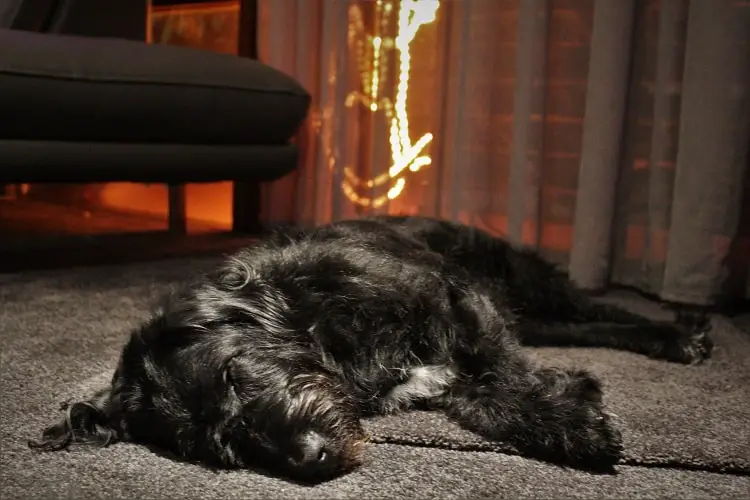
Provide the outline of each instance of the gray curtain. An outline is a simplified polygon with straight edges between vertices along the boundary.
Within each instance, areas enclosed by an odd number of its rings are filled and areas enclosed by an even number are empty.
[[[750,297],[750,186],[748,144],[750,140],[750,3],[737,0],[479,0],[403,1],[335,0],[260,0],[260,51],[262,60],[298,78],[315,97],[311,118],[297,137],[304,153],[298,173],[265,188],[263,214],[268,223],[314,224],[372,213],[411,213],[464,221],[533,248],[568,271],[574,280],[587,289],[603,289],[613,283],[633,286],[667,300],[705,305],[727,298]]]

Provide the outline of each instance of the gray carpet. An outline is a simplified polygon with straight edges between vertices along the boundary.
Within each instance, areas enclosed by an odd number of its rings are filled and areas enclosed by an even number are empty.
[[[54,416],[60,401],[86,394],[107,383],[128,330],[145,317],[145,306],[150,298],[189,271],[200,272],[213,263],[207,260],[182,261],[17,275],[0,276],[0,499],[23,498],[420,498],[749,498],[750,483],[750,319],[714,318],[714,336],[718,347],[713,359],[704,366],[686,367],[649,360],[633,354],[596,349],[541,349],[528,351],[536,359],[547,364],[584,366],[602,377],[607,391],[607,405],[617,416],[624,435],[627,457],[616,476],[599,476],[563,469],[512,455],[513,451],[456,428],[439,415],[421,412],[366,422],[375,438],[361,470],[313,489],[248,471],[212,472],[192,464],[178,463],[135,445],[119,444],[107,449],[36,455],[26,447],[26,438],[35,437]],[[654,305],[630,295],[620,294],[607,298],[653,316],[666,314]]]

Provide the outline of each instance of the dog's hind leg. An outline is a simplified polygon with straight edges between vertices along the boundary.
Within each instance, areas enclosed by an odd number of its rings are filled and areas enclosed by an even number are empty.
[[[606,347],[638,353],[659,359],[688,364],[699,363],[710,357],[713,345],[709,335],[711,323],[706,315],[678,311],[676,321],[656,321],[614,305],[596,301],[566,276],[531,252],[523,251],[508,252],[508,258],[515,263],[507,274],[507,292],[519,319],[519,333],[522,344],[536,346],[559,346]]]
[[[687,364],[699,363],[710,357],[713,345],[709,335],[710,329],[709,317],[702,315],[690,315],[685,312],[678,312],[676,321],[656,321],[616,306],[595,301],[566,278],[558,273],[547,272],[549,289],[541,293],[536,301],[526,299],[518,308],[519,322],[518,331],[522,344],[532,346],[556,346],[605,347],[634,352],[658,359]]]
[[[630,351],[661,359],[684,363],[697,363],[709,357],[712,349],[712,343],[709,337],[710,325],[707,317],[699,315],[692,317],[685,313],[679,313],[676,322],[658,322],[616,306],[595,301],[556,267],[531,250],[513,247],[506,241],[465,225],[429,219],[408,217],[386,219],[426,243],[428,247],[464,269],[474,280],[493,283],[499,303],[507,303],[518,318],[520,339],[523,344],[537,346],[598,346]]]
[[[606,347],[643,354],[654,358],[687,364],[699,363],[710,357],[713,345],[709,335],[710,323],[708,316],[679,311],[675,321],[656,321],[617,306],[596,301],[563,274],[531,252],[520,250],[506,250],[508,261],[513,264],[505,271],[507,295],[519,320],[518,333],[523,344],[533,346],[559,346]]]
[[[522,320],[517,327],[519,338],[523,345],[540,347],[545,346],[572,347],[602,347],[628,351],[658,359],[685,364],[698,364],[709,358],[712,352],[713,344],[706,329],[691,330],[677,323],[652,321],[636,324],[625,324],[596,322],[588,323],[550,323],[526,320]]]

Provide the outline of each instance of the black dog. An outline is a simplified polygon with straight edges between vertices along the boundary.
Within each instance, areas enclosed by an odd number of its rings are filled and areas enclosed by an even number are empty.
[[[622,349],[679,363],[698,363],[711,355],[706,321],[657,322],[590,300],[560,273],[533,253],[517,249],[472,227],[417,217],[378,217],[337,223],[312,230],[280,233],[229,258],[224,267],[171,294],[152,320],[133,333],[123,351],[110,387],[90,400],[68,405],[65,419],[45,431],[42,441],[29,444],[36,449],[57,450],[74,443],[138,442],[169,450],[184,458],[225,467],[259,467],[299,479],[320,482],[360,465],[365,437],[360,421],[363,416],[425,407],[442,410],[461,425],[491,439],[507,441],[528,456],[581,468],[611,470],[622,454],[621,438],[603,409],[600,383],[586,372],[534,367],[519,351],[519,345],[598,346]]]

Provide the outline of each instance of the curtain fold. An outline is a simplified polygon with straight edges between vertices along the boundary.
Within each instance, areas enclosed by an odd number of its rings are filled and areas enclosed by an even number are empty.
[[[613,284],[629,285],[670,300],[705,305],[728,298],[750,298],[750,180],[747,175],[750,132],[750,4],[735,0],[448,0],[260,0],[260,58],[299,79],[313,96],[312,114],[297,138],[303,153],[298,171],[264,189],[263,216],[266,222],[310,225],[373,213],[420,214],[464,221],[534,249],[562,267],[584,288],[601,289]]]
[[[519,5],[514,107],[513,134],[510,155],[508,194],[508,237],[511,242],[536,248],[539,244],[540,232],[541,186],[540,181],[543,174],[544,156],[544,136],[547,60],[547,36],[549,19],[549,3],[545,0],[530,0]]]
[[[664,281],[661,296],[669,300],[694,303],[712,303],[721,292],[730,270],[726,264],[732,242],[737,235],[744,182],[748,164],[748,144],[750,140],[750,96],[748,92],[750,80],[750,25],[748,21],[748,7],[737,9],[740,2],[724,0],[710,2],[691,0],[687,29],[678,150],[670,228],[670,242],[667,253]]]
[[[635,4],[635,0],[619,0],[615,2],[595,2],[591,40],[591,52],[588,73],[588,85],[583,127],[578,189],[574,223],[573,244],[571,252],[569,273],[572,279],[585,289],[603,289],[608,283],[618,176],[620,170],[624,123],[631,58],[631,43]]]
[[[675,82],[681,81],[684,64],[684,49],[687,23],[688,1],[681,0],[661,2],[658,20],[658,38],[656,43],[655,80],[653,91],[653,124],[651,132],[647,191],[648,189],[647,214],[642,265],[642,274],[635,286],[647,286],[652,283],[657,287],[663,287],[664,269],[663,262],[668,244],[674,182],[674,168],[676,160],[676,149],[680,111],[680,102],[675,97]]]

